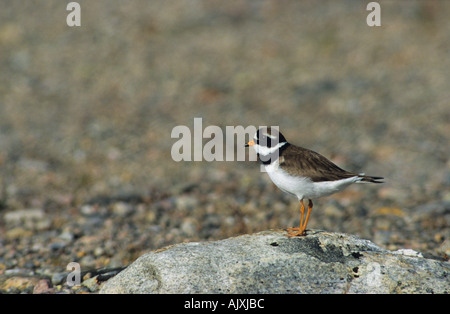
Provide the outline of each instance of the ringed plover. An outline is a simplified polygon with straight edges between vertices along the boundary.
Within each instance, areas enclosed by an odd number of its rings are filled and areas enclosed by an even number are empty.
[[[264,127],[258,130],[252,140],[248,142],[245,146],[253,146],[258,156],[258,159],[263,163],[268,174],[275,185],[283,191],[289,194],[297,197],[300,202],[300,226],[297,228],[288,228],[288,237],[300,236],[305,235],[305,232],[313,205],[312,199],[330,195],[342,190],[353,183],[383,183],[383,177],[368,176],[363,173],[357,174],[342,169],[320,154],[311,150],[290,144],[280,132],[274,128]],[[304,221],[305,207],[303,201],[308,199],[308,210]]]

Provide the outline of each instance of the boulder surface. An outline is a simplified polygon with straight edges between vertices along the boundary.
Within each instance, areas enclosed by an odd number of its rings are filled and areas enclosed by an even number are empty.
[[[285,237],[286,232],[281,230],[271,230],[252,234],[239,236],[217,241],[183,243],[150,252],[140,257],[123,271],[105,283],[99,293],[291,293],[450,293],[450,263],[433,259],[424,258],[420,253],[410,250],[388,251],[369,241],[351,235],[314,230],[308,230],[307,236],[291,238]]]

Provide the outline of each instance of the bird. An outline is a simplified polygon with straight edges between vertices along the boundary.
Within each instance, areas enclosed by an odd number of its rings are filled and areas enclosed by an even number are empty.
[[[287,237],[306,236],[306,229],[313,205],[312,200],[333,194],[342,190],[354,183],[384,183],[384,178],[376,176],[369,176],[362,173],[355,173],[344,170],[320,154],[312,150],[294,145],[288,142],[278,129],[273,127],[261,127],[256,132],[252,140],[246,143],[245,147],[253,147],[273,183],[284,192],[293,196],[297,197],[300,203],[300,227],[287,228]],[[306,217],[304,217],[305,211],[304,200],[308,200]]]

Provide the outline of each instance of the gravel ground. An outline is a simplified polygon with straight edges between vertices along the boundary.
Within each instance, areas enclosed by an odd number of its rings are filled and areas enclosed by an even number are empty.
[[[221,239],[239,234],[298,225],[298,201],[276,189],[256,162],[176,162],[171,159],[172,129],[179,124],[193,129],[194,116],[203,118],[203,126],[276,125],[292,143],[316,150],[349,170],[388,178],[383,186],[358,185],[316,202],[308,227],[358,235],[390,250],[409,247],[433,258],[448,259],[450,248],[450,165],[449,159],[450,119],[450,57],[450,1],[379,1],[382,9],[381,27],[367,27],[365,4],[352,1],[235,1],[81,1],[82,27],[67,27],[65,2],[48,0],[38,4],[27,0],[1,2],[0,20],[0,293],[96,293],[99,285],[145,252],[179,242]],[[72,261],[81,265],[82,285],[68,287],[66,266]]]

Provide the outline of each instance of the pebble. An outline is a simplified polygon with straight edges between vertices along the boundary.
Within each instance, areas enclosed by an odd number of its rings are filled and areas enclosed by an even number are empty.
[[[52,293],[54,289],[52,288],[52,284],[50,280],[48,279],[40,279],[36,284],[33,289],[33,294],[45,294]]]
[[[445,256],[450,257],[450,238],[448,238],[439,246],[438,250]]]
[[[124,216],[132,212],[133,208],[134,207],[130,204],[129,204],[122,202],[117,202],[112,205],[112,210],[115,214],[120,216]]]
[[[96,277],[89,278],[83,281],[82,284],[84,286],[89,289],[90,292],[94,292],[99,290],[100,289],[100,285],[98,283],[98,279],[97,281],[98,276],[94,276]]]
[[[55,272],[51,277],[51,281],[53,285],[61,285],[66,278],[68,274],[68,272]]]
[[[50,250],[55,251],[57,251],[63,249],[66,245],[66,243],[62,242],[56,242],[49,244],[49,246]]]
[[[185,219],[184,219],[182,224],[181,225],[181,231],[186,234],[184,235],[191,237],[196,235],[198,227],[197,221],[191,218],[187,218]]]
[[[90,215],[95,214],[97,211],[97,206],[95,205],[82,205],[80,209],[81,214],[89,216],[87,215]]]
[[[58,238],[64,241],[68,242],[72,242],[75,236],[72,232],[68,231],[65,231],[60,234],[59,234]]]

